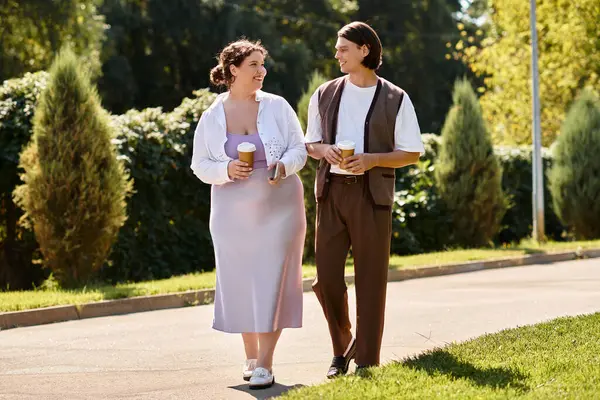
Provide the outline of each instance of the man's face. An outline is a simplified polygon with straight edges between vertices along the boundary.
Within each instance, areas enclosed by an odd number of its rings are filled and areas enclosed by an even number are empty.
[[[342,37],[338,37],[335,48],[336,48],[335,58],[339,61],[341,71],[344,73],[350,73],[355,72],[365,67],[361,64],[363,60],[369,53],[367,46],[360,46]]]

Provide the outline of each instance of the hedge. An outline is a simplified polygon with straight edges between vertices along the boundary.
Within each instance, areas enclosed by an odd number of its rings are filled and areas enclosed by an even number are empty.
[[[214,95],[202,89],[174,110],[166,113],[160,108],[133,110],[121,116],[113,116],[112,121],[120,133],[116,141],[120,156],[134,181],[134,193],[128,204],[128,220],[121,230],[109,260],[101,270],[101,277],[109,282],[161,278],[192,271],[210,270],[215,267],[208,223],[210,200],[210,187],[200,182],[189,169],[194,128],[201,114],[214,99]],[[17,171],[19,153],[31,136],[31,122],[36,100],[45,84],[46,73],[37,73],[4,83],[0,88],[0,238],[0,283],[3,288],[31,288],[32,284],[39,284],[47,275],[41,268],[34,235],[18,221],[22,212],[12,204],[12,190],[20,182]],[[433,177],[440,138],[432,134],[423,134],[426,153],[417,167],[398,169],[396,202],[394,210],[392,249],[395,254],[411,254],[442,249],[447,245],[449,215],[439,200]],[[517,242],[531,233],[531,156],[529,148],[495,148],[503,168],[503,188],[511,196],[512,206],[502,220],[502,231],[494,238],[495,243]],[[565,239],[565,230],[553,212],[550,196],[546,189],[546,234],[553,240]],[[552,162],[547,149],[543,154],[546,170]],[[309,223],[313,223],[315,216],[307,216]]]
[[[191,146],[195,127],[200,115],[213,102],[214,94],[202,90],[195,93],[193,98],[186,99],[172,112],[165,113],[159,108],[130,111],[124,115],[112,117],[112,122],[120,133],[115,141],[128,172],[134,180],[134,194],[129,200],[127,210],[129,218],[121,230],[109,260],[101,271],[101,278],[110,282],[162,278],[193,271],[214,269],[212,246],[208,226],[210,187],[200,182],[190,171]],[[0,90],[0,288],[29,289],[34,285],[38,285],[48,276],[48,271],[42,270],[38,246],[32,231],[18,220],[23,213],[12,201],[12,191],[21,183],[17,169],[20,151],[29,142],[32,132],[32,119],[37,100],[47,81],[47,73],[42,72],[3,82]]]
[[[182,104],[170,113],[163,113],[159,107],[140,111],[134,110],[113,119],[120,133],[117,139],[117,147],[134,182],[134,194],[128,205],[128,220],[121,230],[110,261],[103,270],[103,277],[110,281],[135,281],[165,278],[194,271],[210,270],[214,268],[212,244],[208,227],[209,217],[210,187],[199,181],[190,170],[190,163],[194,130],[202,112],[213,102],[214,95],[205,90],[195,92],[194,98],[184,100]]]
[[[395,254],[414,254],[422,252],[442,250],[448,246],[448,241],[451,217],[448,211],[440,200],[435,183],[434,171],[441,138],[433,134],[422,135],[426,151],[418,165],[398,170],[396,185],[396,199],[394,209],[392,249]],[[527,147],[495,147],[495,151],[503,170],[502,186],[504,191],[509,197],[511,205],[501,222],[501,229],[494,239],[495,244],[515,243],[530,236],[532,228],[532,177],[531,149]],[[554,212],[547,177],[544,181],[545,223],[547,238],[553,240],[563,240],[568,239],[566,228],[562,225]],[[543,149],[542,153],[545,173],[550,169],[552,159],[549,149]]]
[[[23,211],[14,204],[12,194],[16,186],[22,183],[19,177],[18,169],[20,154],[25,145],[29,142],[32,134],[32,121],[36,103],[47,82],[48,76],[47,72],[39,72],[34,74],[28,73],[23,78],[4,81],[0,88],[0,289],[30,289],[32,284],[39,285],[48,275],[40,268],[38,247],[32,231],[21,219]]]

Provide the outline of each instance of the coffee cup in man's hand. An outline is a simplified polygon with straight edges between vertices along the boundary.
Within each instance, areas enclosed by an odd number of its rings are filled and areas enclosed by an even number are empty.
[[[341,168],[344,168],[344,163],[345,159],[354,155],[355,149],[356,146],[354,141],[348,140],[344,140],[346,141],[340,141],[337,145],[337,146],[341,151],[342,163]]]

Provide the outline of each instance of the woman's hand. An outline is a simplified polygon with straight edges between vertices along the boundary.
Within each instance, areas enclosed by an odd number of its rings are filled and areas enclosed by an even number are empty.
[[[247,163],[239,160],[234,160],[229,162],[228,167],[228,174],[230,179],[235,180],[243,180],[248,179],[253,169],[249,167]]]
[[[269,178],[269,184],[273,185],[275,186],[279,184],[281,180],[282,179],[286,176],[285,167],[285,165],[280,161],[278,161],[274,164],[273,164],[268,167],[268,171],[271,171],[278,166],[279,166],[277,173],[277,174],[273,179]]]

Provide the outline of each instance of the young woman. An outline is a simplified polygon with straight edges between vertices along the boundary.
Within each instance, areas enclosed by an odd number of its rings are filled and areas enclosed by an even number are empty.
[[[302,327],[302,282],[301,267],[306,225],[302,183],[296,174],[305,164],[307,155],[301,127],[295,112],[283,97],[261,91],[266,74],[264,63],[267,51],[258,43],[241,40],[226,46],[219,55],[219,64],[210,71],[212,84],[227,86],[228,91],[218,96],[214,102],[202,115],[195,133],[191,168],[201,181],[212,185],[210,228],[215,251],[217,279],[213,328],[225,332],[242,334],[246,355],[243,378],[249,380],[251,389],[269,387],[274,383],[272,368],[273,354],[282,329]],[[239,160],[237,147],[241,144],[241,150],[254,150],[253,166]]]

